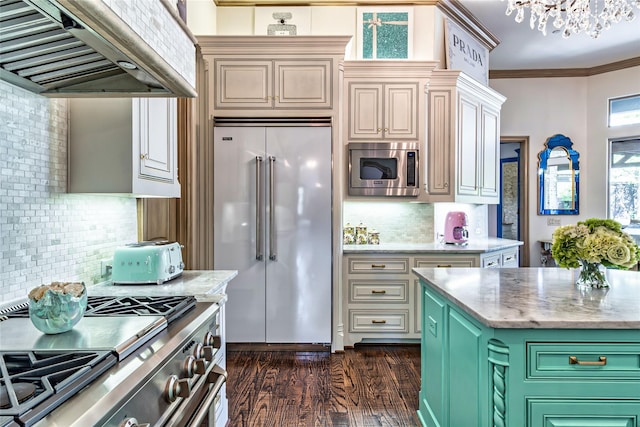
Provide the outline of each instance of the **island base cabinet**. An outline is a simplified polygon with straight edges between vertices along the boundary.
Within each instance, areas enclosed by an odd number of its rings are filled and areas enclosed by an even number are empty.
[[[455,303],[445,298],[427,283],[421,280],[421,388],[419,396],[418,416],[422,424],[429,427],[463,427],[640,427],[640,337],[635,329],[525,329],[488,327],[471,316]]]
[[[640,425],[640,400],[618,400],[608,399],[604,400],[586,399],[562,399],[527,399],[527,414],[528,412],[527,426],[556,427],[636,427]]]

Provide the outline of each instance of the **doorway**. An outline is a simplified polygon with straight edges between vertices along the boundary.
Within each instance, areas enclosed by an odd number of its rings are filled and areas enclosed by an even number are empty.
[[[500,146],[500,204],[489,206],[490,225],[490,235],[507,239],[518,240],[525,243],[519,247],[520,266],[530,266],[529,231],[528,186],[528,169],[529,137],[501,137]]]

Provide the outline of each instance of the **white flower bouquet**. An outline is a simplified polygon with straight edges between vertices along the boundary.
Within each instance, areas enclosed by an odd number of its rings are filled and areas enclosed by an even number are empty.
[[[552,255],[560,267],[571,268],[576,268],[585,263],[594,264],[601,264],[608,268],[628,269],[636,265],[640,259],[640,249],[629,235],[623,232],[621,224],[614,220],[591,218],[573,225],[562,226],[556,229],[553,234]]]

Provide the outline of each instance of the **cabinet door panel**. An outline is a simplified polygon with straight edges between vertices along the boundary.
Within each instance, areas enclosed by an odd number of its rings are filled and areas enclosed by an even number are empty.
[[[418,139],[418,108],[417,97],[418,85],[396,84],[386,84],[385,89],[384,116],[385,114],[384,129],[386,138],[401,139]]]
[[[449,392],[449,426],[473,426],[478,425],[478,420],[481,419],[479,406],[481,397],[481,387],[478,373],[483,370],[479,367],[487,357],[481,351],[481,330],[455,311],[451,310],[448,317],[449,329]]]
[[[215,91],[215,109],[244,108],[271,108],[273,104],[272,97],[272,77],[273,67],[270,61],[215,60],[215,80],[216,84]]]
[[[441,298],[431,291],[422,287],[422,303],[424,307],[423,332],[423,346],[421,366],[424,371],[421,376],[422,382],[423,392],[429,405],[430,411],[436,420],[441,424],[443,423],[444,408],[445,402],[445,393],[444,374],[445,370],[444,361],[444,342],[445,326],[444,321],[445,305]]]
[[[453,138],[454,127],[453,122],[455,118],[451,111],[452,94],[450,90],[448,91],[429,92],[429,118],[427,152],[427,192],[433,196],[451,196],[454,187],[451,182],[455,149]]]
[[[478,179],[477,172],[479,163],[477,142],[478,134],[478,110],[479,106],[476,102],[460,97],[459,100],[459,119],[458,128],[459,138],[457,176],[457,193],[460,195],[469,195],[474,196],[478,194]]]
[[[382,85],[378,84],[352,83],[349,86],[349,122],[348,126],[350,139],[367,139],[374,140],[383,138],[382,127]]]
[[[481,121],[482,125],[481,134],[481,148],[482,152],[481,163],[481,172],[480,195],[484,197],[489,197],[496,198],[496,203],[499,202],[499,172],[498,168],[499,162],[499,112],[484,106],[481,110]]]
[[[176,100],[168,98],[139,98],[137,103],[140,123],[140,175],[168,181],[175,181],[174,158],[175,154],[177,117],[176,116]]]
[[[331,108],[332,104],[331,95],[331,61],[327,60],[315,61],[275,61],[276,78],[275,83],[275,108]]]

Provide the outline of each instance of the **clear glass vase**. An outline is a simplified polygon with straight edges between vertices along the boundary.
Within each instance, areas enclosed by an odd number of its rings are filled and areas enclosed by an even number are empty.
[[[591,263],[580,259],[581,267],[576,284],[579,288],[609,288],[609,284],[606,277],[606,269],[601,263]]]

